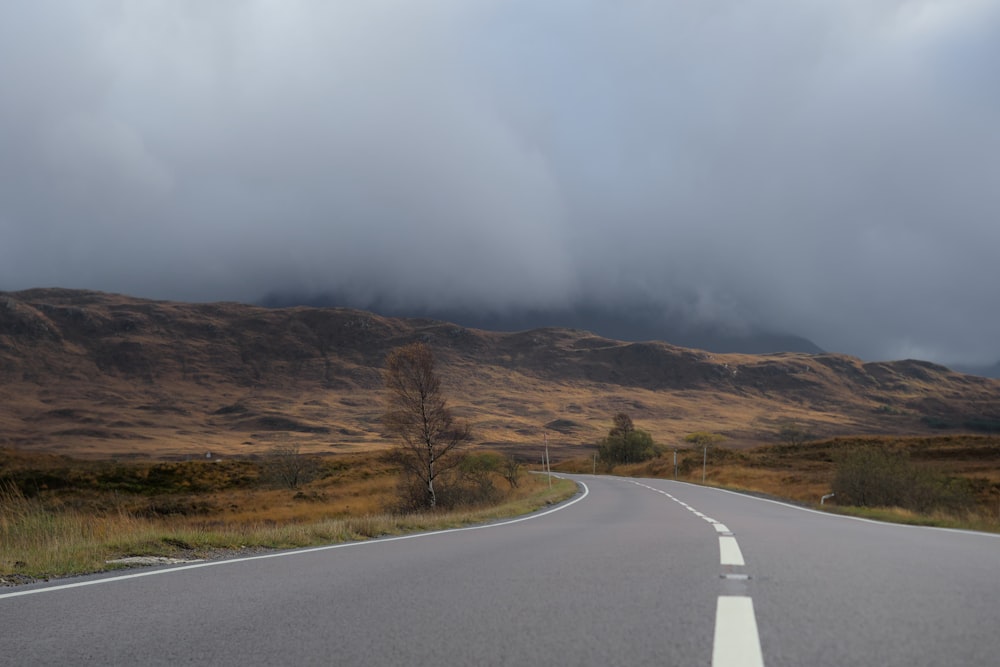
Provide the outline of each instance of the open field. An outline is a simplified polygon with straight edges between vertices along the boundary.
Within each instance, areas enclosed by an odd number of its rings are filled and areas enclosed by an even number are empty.
[[[60,455],[0,451],[0,579],[13,581],[114,568],[105,561],[128,556],[212,557],[250,550],[296,547],[460,525],[529,511],[572,494],[572,484],[559,482],[551,492],[542,476],[523,474],[521,486],[508,492],[498,505],[444,513],[400,515],[390,511],[396,498],[398,471],[379,453],[321,456],[315,479],[296,489],[276,488],[267,478],[262,460],[234,459],[167,461],[76,460]],[[709,451],[705,472],[707,484],[770,495],[814,506],[831,490],[839,461],[850,450],[867,445],[904,453],[914,465],[950,479],[960,479],[970,491],[971,503],[963,510],[919,513],[898,508],[844,508],[831,498],[826,509],[890,521],[1000,531],[1000,437],[957,435],[952,436],[838,438],[799,444],[734,449],[723,446]],[[658,457],[640,464],[617,466],[610,471],[598,461],[597,471],[628,475],[674,478],[673,450],[668,448]],[[703,452],[679,448],[677,479],[701,483]],[[593,472],[593,456],[579,456],[556,463],[556,471]],[[506,490],[503,480],[495,478],[495,487]]]
[[[119,568],[105,561],[126,557],[154,556],[190,559],[222,556],[263,549],[300,547],[459,526],[526,513],[573,495],[576,485],[556,479],[551,489],[544,477],[522,473],[519,486],[511,490],[503,479],[495,479],[496,501],[446,511],[401,514],[393,511],[399,474],[381,455],[348,455],[322,458],[316,479],[296,489],[276,488],[263,477],[260,464],[244,460],[147,463],[143,462],[75,461],[64,457],[31,455],[0,451],[0,580],[10,582]]]

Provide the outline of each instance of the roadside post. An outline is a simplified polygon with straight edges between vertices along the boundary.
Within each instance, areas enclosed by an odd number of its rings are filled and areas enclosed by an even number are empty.
[[[551,470],[548,446],[547,441],[547,433],[543,435],[544,439],[545,451],[545,467],[548,478],[548,484],[551,489],[552,484],[551,475]]]

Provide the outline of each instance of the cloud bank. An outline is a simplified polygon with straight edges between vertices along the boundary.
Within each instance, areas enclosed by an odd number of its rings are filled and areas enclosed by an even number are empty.
[[[53,285],[99,289],[157,298],[254,301],[273,292],[332,293],[417,307],[504,310],[562,308],[572,304],[658,303],[671,317],[795,332],[830,350],[874,358],[920,357],[949,363],[993,363],[1000,355],[999,262],[1000,237],[1000,4],[975,0],[668,2],[464,0],[333,2],[95,2],[17,2],[0,13],[0,290]]]

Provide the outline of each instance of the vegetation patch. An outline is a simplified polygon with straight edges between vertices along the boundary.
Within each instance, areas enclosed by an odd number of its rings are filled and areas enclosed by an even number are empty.
[[[1000,532],[1000,437],[964,433],[921,437],[862,436],[837,438],[736,449],[723,446],[665,448],[653,458],[637,463],[614,465],[614,474],[675,479],[700,484],[704,470],[706,484],[767,495],[820,508],[822,497],[835,493],[821,504],[826,510],[905,522]],[[591,473],[593,464],[592,455],[563,461],[553,467],[559,471]]]
[[[576,493],[575,483],[556,479],[550,488],[545,477],[516,474],[517,485],[509,483],[506,457],[492,452],[471,451],[459,469],[470,476],[463,483],[482,492],[447,510],[406,513],[391,511],[398,503],[397,489],[401,475],[381,453],[312,457],[316,473],[293,490],[269,477],[266,459],[175,462],[116,462],[74,461],[65,457],[27,456],[0,450],[0,585],[124,567],[128,564],[107,562],[132,557],[205,558],[252,553],[266,549],[302,547],[468,525],[526,513],[564,500]]]
[[[627,413],[619,412],[614,416],[613,425],[606,437],[599,442],[597,450],[598,457],[609,471],[616,465],[637,463],[648,460],[656,456],[660,451],[654,443],[651,435],[645,431],[636,429],[631,418]]]
[[[895,507],[925,514],[939,509],[954,513],[968,511],[974,504],[973,486],[971,480],[945,475],[928,467],[919,467],[912,462],[908,452],[883,446],[864,445],[842,452],[837,458],[835,475],[831,486],[839,504],[866,507]]]

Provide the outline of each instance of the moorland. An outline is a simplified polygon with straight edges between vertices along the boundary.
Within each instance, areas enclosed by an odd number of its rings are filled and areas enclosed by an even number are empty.
[[[646,462],[614,467],[613,472],[702,480],[701,458],[683,439],[700,430],[720,435],[723,444],[706,453],[705,481],[815,504],[837,480],[838,466],[851,451],[873,447],[905,456],[905,476],[952,495],[930,511],[895,510],[894,519],[948,521],[995,531],[1000,522],[1000,380],[967,375],[921,360],[870,362],[839,354],[716,354],[655,342],[621,342],[566,328],[497,333],[432,320],[388,318],[347,308],[268,308],[232,303],[176,303],[79,290],[41,289],[0,294],[0,528],[5,531],[0,576],[39,576],[99,569],[107,558],[139,554],[206,556],[216,551],[294,546],[474,520],[540,507],[572,492],[571,484],[552,489],[532,475],[516,488],[505,485],[496,465],[477,479],[499,492],[460,516],[400,518],[391,512],[399,471],[385,454],[394,444],[382,428],[384,360],[392,349],[418,340],[432,348],[450,407],[473,428],[472,450],[537,464],[546,445],[562,470],[594,471],[593,453],[616,413],[625,412],[656,441],[660,455]],[[269,455],[282,449],[312,460],[314,473],[293,489],[268,477]],[[679,467],[673,468],[672,450],[680,449]]]
[[[349,453],[387,446],[381,426],[383,362],[391,348],[421,340],[433,349],[449,402],[458,417],[470,421],[478,445],[537,457],[546,438],[556,458],[586,453],[605,432],[612,415],[623,410],[664,445],[678,444],[686,433],[705,430],[724,434],[730,447],[741,448],[778,441],[781,424],[793,421],[817,438],[847,435],[924,435],[958,430],[987,433],[1000,430],[1000,382],[917,360],[870,362],[839,354],[778,353],[765,355],[714,354],[658,342],[626,343],[575,330],[543,329],[514,333],[486,332],[430,320],[385,318],[362,311],[333,308],[269,309],[234,303],[195,304],[154,301],[88,291],[48,289],[0,294],[0,447],[86,458],[177,458],[253,455],[276,443],[294,443],[310,453]]]

